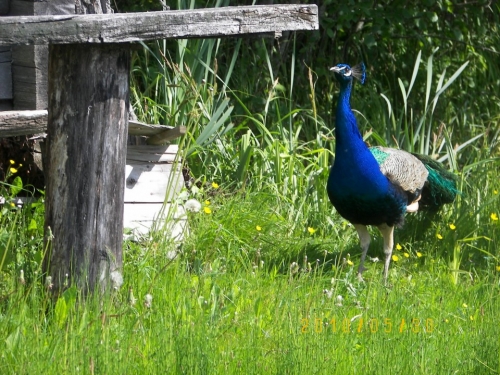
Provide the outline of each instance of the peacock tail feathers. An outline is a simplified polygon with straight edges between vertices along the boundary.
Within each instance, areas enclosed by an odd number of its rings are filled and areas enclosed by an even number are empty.
[[[459,192],[457,188],[457,176],[446,169],[442,164],[426,155],[412,154],[425,165],[429,173],[426,184],[424,186],[422,193],[422,198],[420,202],[423,206],[427,206],[437,208],[444,204],[453,202]]]

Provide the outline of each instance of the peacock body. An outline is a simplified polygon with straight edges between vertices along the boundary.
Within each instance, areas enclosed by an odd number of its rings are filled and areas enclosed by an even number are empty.
[[[339,64],[331,68],[340,84],[340,92],[336,110],[335,135],[336,139],[334,163],[331,168],[327,186],[327,190],[330,200],[340,215],[353,224],[359,235],[362,251],[358,274],[360,278],[364,268],[364,262],[370,242],[370,236],[366,226],[371,225],[378,227],[384,238],[384,251],[385,255],[384,276],[386,280],[392,253],[394,227],[403,225],[405,213],[418,211],[419,203],[437,209],[443,204],[452,202],[457,193],[455,176],[436,161],[426,156],[413,154],[400,150],[382,147],[368,148],[363,140],[350,105],[353,78],[358,78],[363,84],[365,79],[364,64],[353,68],[345,64]]]

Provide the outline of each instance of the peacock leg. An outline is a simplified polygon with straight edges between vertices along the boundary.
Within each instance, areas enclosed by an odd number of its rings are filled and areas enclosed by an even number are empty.
[[[358,279],[363,280],[362,276],[362,272],[363,272],[367,269],[365,268],[364,267],[364,263],[367,253],[371,239],[370,240],[370,235],[368,231],[366,226],[358,224],[354,224],[354,226],[358,234],[360,241],[362,251],[361,256],[360,263],[358,269]]]
[[[394,226],[388,226],[387,224],[383,224],[378,227],[383,236],[384,242],[384,252],[385,256],[384,273],[384,278],[387,282],[388,273],[394,242],[393,236],[394,232]]]

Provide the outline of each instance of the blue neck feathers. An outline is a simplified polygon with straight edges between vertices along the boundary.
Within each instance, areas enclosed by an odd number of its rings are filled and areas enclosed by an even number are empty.
[[[364,142],[357,126],[357,122],[350,106],[350,99],[352,87],[352,80],[340,82],[341,86],[336,112],[336,123],[335,134],[336,138],[335,155],[335,160],[330,174],[329,183],[329,189],[333,189],[342,194],[346,194],[348,190],[362,194],[374,195],[385,194],[388,189],[388,180],[380,171],[378,164],[374,157]]]

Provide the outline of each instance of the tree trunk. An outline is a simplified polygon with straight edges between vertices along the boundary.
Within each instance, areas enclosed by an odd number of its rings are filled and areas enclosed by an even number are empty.
[[[54,291],[59,291],[64,287],[67,276],[68,284],[75,283],[80,288],[91,291],[99,285],[103,289],[107,289],[110,271],[122,269],[122,250],[126,140],[128,123],[130,58],[128,45],[71,44],[67,45],[51,45],[49,51],[49,98],[46,185],[46,241],[50,248],[44,262],[45,275],[50,276]]]

